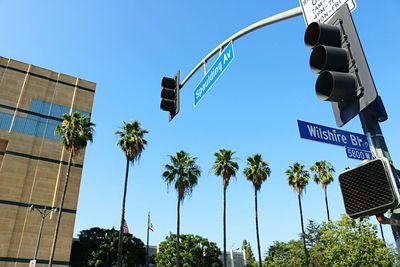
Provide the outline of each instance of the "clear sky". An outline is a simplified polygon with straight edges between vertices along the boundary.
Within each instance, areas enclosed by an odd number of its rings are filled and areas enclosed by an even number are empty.
[[[234,43],[236,57],[229,67],[197,107],[193,107],[193,91],[204,73],[198,72],[181,91],[181,113],[169,124],[167,114],[159,109],[161,77],[174,74],[179,68],[183,77],[207,54],[230,35],[257,21],[299,5],[297,0],[273,1],[186,1],[182,0],[156,1],[49,1],[2,0],[0,4],[2,15],[0,31],[0,55],[86,79],[97,83],[92,119],[96,126],[94,141],[87,149],[82,179],[74,236],[82,230],[97,226],[106,228],[119,227],[125,166],[124,153],[116,146],[117,138],[114,134],[124,121],[139,120],[148,131],[148,145],[139,162],[131,169],[127,199],[126,219],[131,233],[145,241],[147,214],[150,210],[155,231],[150,236],[151,245],[160,242],[171,232],[176,232],[176,194],[174,190],[168,190],[161,177],[163,165],[169,161],[167,156],[183,149],[197,157],[203,172],[191,198],[186,199],[181,210],[181,232],[203,235],[222,246],[222,181],[210,172],[214,152],[221,148],[234,150],[239,159],[240,171],[236,182],[231,182],[227,194],[227,248],[240,248],[243,238],[248,240],[256,251],[253,186],[243,178],[242,172],[248,156],[258,152],[269,162],[273,173],[261,190],[259,197],[259,217],[261,242],[263,252],[274,240],[285,241],[298,237],[300,226],[296,193],[288,186],[284,171],[297,160],[308,167],[318,160],[329,160],[336,168],[338,173],[348,166],[355,166],[361,162],[346,157],[344,148],[300,139],[296,121],[300,119],[336,128],[330,104],[318,100],[314,91],[314,84],[317,76],[311,72],[308,63],[310,51],[303,43],[305,24],[301,16],[258,30]],[[394,162],[399,168],[400,160],[400,142],[398,138],[400,129],[399,90],[399,20],[400,4],[398,0],[375,1],[358,1],[358,6],[353,15],[378,90],[385,104],[389,117],[381,126]],[[303,197],[304,218],[320,222],[326,219],[322,188],[311,181]],[[331,217],[337,219],[345,210],[337,180],[328,189]],[[360,121],[356,118],[342,128],[345,130],[362,133]],[[387,240],[394,242],[388,226],[385,230]]]

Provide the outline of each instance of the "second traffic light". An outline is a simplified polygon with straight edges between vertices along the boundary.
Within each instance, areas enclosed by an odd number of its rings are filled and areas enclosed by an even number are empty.
[[[180,97],[179,93],[180,87],[180,72],[178,71],[176,75],[173,78],[169,77],[163,77],[162,80],[161,84],[162,88],[161,95],[161,99],[160,108],[165,111],[169,111],[169,120],[171,121],[178,112],[179,114],[180,106]]]
[[[337,125],[342,126],[353,118],[376,99],[377,95],[376,89],[366,60],[349,10],[347,5],[343,5],[326,24],[314,22],[309,25],[305,33],[305,45],[312,48],[312,52],[310,58],[310,66],[313,71],[319,73],[315,87],[317,96],[322,100],[331,101]]]

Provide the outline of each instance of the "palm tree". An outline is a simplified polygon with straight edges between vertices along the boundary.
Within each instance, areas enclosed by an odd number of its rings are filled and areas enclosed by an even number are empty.
[[[78,112],[74,112],[71,114],[64,114],[61,116],[63,120],[61,124],[55,128],[55,133],[61,135],[61,143],[64,149],[70,153],[69,156],[66,174],[63,191],[60,202],[55,230],[52,245],[48,267],[52,267],[58,235],[62,214],[63,207],[68,185],[70,173],[71,165],[76,155],[78,155],[86,146],[88,142],[92,142],[94,129],[95,124],[90,122],[89,116],[83,116]]]
[[[123,122],[122,130],[116,132],[120,139],[118,140],[117,145],[122,149],[125,154],[126,158],[126,169],[123,196],[122,206],[120,227],[118,243],[118,257],[117,266],[120,267],[122,266],[123,240],[123,227],[125,223],[125,206],[127,190],[128,181],[129,167],[130,163],[133,165],[135,161],[138,161],[148,142],[143,137],[149,132],[145,129],[141,128],[139,121],[133,121],[131,122]]]
[[[255,207],[256,232],[258,251],[259,263],[259,267],[262,267],[261,253],[260,244],[259,234],[258,219],[258,207],[257,192],[260,191],[262,183],[265,182],[270,175],[271,171],[267,162],[263,161],[261,154],[256,154],[247,158],[247,166],[244,170],[244,175],[246,176],[247,180],[252,182],[254,187]]]
[[[200,167],[196,163],[197,157],[191,157],[190,154],[182,150],[178,152],[174,156],[170,155],[171,164],[165,164],[164,169],[162,176],[168,186],[173,185],[177,192],[178,197],[177,210],[177,217],[176,252],[176,267],[181,267],[180,252],[180,244],[179,246],[180,238],[180,207],[184,200],[186,196],[190,196],[193,190],[194,186],[196,186],[198,182],[198,178],[201,174]]]
[[[335,171],[334,167],[328,162],[324,160],[321,160],[317,162],[309,169],[313,172],[314,172],[313,179],[316,184],[321,184],[324,193],[326,208],[328,221],[330,220],[330,216],[329,211],[327,193],[327,188],[330,183],[333,182],[333,175]]]
[[[235,152],[228,150],[224,149],[220,149],[218,152],[214,153],[215,159],[214,164],[212,168],[215,175],[222,177],[223,185],[223,240],[224,252],[223,259],[224,267],[226,267],[227,262],[226,249],[226,190],[228,186],[231,177],[236,177],[236,174],[239,168],[238,163],[234,161],[233,162],[234,158],[232,158]]]
[[[293,189],[297,192],[298,196],[298,202],[299,206],[301,223],[302,233],[302,237],[303,241],[306,264],[307,267],[308,267],[308,256],[305,239],[303,216],[301,201],[301,196],[303,191],[308,183],[310,175],[309,175],[308,171],[304,169],[305,167],[306,166],[299,164],[301,163],[296,162],[291,166],[289,166],[289,168],[286,172],[288,179],[289,186],[293,187]]]

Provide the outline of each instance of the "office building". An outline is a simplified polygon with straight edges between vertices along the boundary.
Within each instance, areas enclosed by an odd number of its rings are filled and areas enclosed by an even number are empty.
[[[55,208],[59,206],[64,183],[69,153],[63,149],[59,141],[59,136],[54,134],[55,127],[61,123],[61,114],[78,111],[86,115],[91,114],[95,90],[95,84],[81,79],[10,59],[0,57],[0,267],[17,266],[27,267],[35,252],[42,218],[38,210]],[[83,150],[71,168],[71,173],[66,196],[53,266],[68,266],[71,248],[84,155]],[[47,266],[49,258],[55,227],[57,212],[50,212],[43,222],[43,228],[36,266]]]

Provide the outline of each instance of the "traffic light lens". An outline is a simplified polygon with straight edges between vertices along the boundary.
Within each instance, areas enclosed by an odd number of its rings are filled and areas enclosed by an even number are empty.
[[[342,46],[341,41],[341,33],[339,27],[330,25],[313,22],[308,26],[306,30],[304,40],[307,47],[313,47],[317,45],[322,44],[329,46],[340,47]]]
[[[174,111],[176,106],[175,105],[175,101],[164,99],[163,98],[160,104],[160,107],[161,109],[169,112],[173,112]]]
[[[326,70],[336,71],[343,72],[349,72],[349,61],[347,51],[341,48],[319,45],[313,49],[310,58],[310,66],[312,70],[317,73]]]
[[[176,83],[175,79],[168,77],[163,77],[161,84],[162,87],[171,88],[169,89],[174,89],[176,87]]]
[[[316,82],[316,93],[318,98],[325,101],[340,102],[344,102],[353,100],[357,97],[356,90],[357,89],[355,77],[351,74],[337,72],[323,71],[318,78]]]
[[[315,46],[318,42],[319,36],[319,24],[315,22],[312,22],[307,28],[305,34],[305,42],[306,46],[311,47]]]
[[[161,92],[161,97],[164,98],[165,98],[169,99],[174,100],[176,95],[176,91],[175,90],[171,90],[166,88],[163,88]]]

